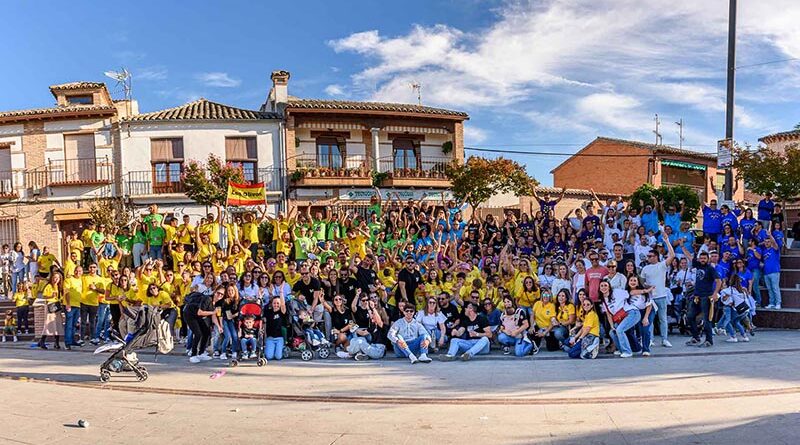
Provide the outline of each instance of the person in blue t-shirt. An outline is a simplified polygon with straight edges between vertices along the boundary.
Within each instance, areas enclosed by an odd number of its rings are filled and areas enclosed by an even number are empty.
[[[739,226],[743,241],[743,244],[747,244],[749,240],[753,237],[753,229],[757,220],[754,217],[752,209],[749,208],[744,211],[744,216],[739,222]]]
[[[762,223],[759,219],[754,225],[753,233],[753,237],[756,241],[759,246],[763,246],[769,235],[767,230],[765,230]]]
[[[730,252],[725,251],[727,252],[719,253],[712,252],[710,255],[711,260],[710,261],[713,265],[714,259],[719,259],[715,266],[716,271],[719,278],[724,281],[727,281],[732,271],[732,264]]]
[[[744,254],[744,249],[735,236],[731,236],[724,242],[719,242],[719,249],[722,254],[729,253],[732,260],[742,257]]]
[[[771,192],[767,192],[764,199],[760,200],[757,207],[758,212],[757,219],[762,222],[762,225],[766,228],[768,228],[771,220],[775,205],[775,202],[771,200],[773,195]]]
[[[732,211],[728,205],[722,205],[720,210],[721,216],[720,224],[724,227],[726,224],[730,226],[734,233],[737,233],[739,226],[738,216],[742,215],[741,214],[741,210],[737,205]]]
[[[682,219],[684,211],[684,200],[679,201],[680,210],[677,210],[677,207],[673,204],[667,205],[666,211],[663,215],[664,225],[671,227],[673,233],[677,233],[680,229]],[[663,201],[660,201],[658,206],[661,211],[664,207]]]
[[[560,196],[556,200],[552,199],[550,194],[548,193],[541,197],[536,192],[535,187],[532,191],[532,196],[536,199],[540,206],[540,209],[543,215],[548,215],[550,211],[554,211],[557,204],[564,198],[567,189],[568,188],[564,187],[561,192]]]
[[[703,231],[705,237],[716,241],[718,236],[722,230],[722,213],[717,207],[717,199],[712,199],[709,205],[704,205],[702,210],[703,214]]]
[[[641,224],[645,229],[646,233],[651,233],[656,237],[659,233],[659,217],[658,213],[651,204],[645,204],[643,200],[640,200],[640,207],[642,208],[641,219]]]
[[[776,242],[779,252],[783,248],[785,241],[785,237],[784,233],[782,229],[783,224],[780,222],[773,222],[771,233]]]
[[[780,274],[780,250],[774,237],[770,233],[761,251],[761,259],[763,263],[763,271],[765,283],[769,294],[769,300],[768,309],[781,309]]]
[[[685,221],[680,224],[680,230],[671,236],[670,241],[675,248],[678,248],[681,244],[688,251],[690,255],[694,255],[694,248],[695,238],[694,233],[690,230],[691,224]],[[678,252],[678,257],[682,259],[683,255],[682,252]]]
[[[748,243],[748,247],[745,255],[746,261],[746,269],[752,273],[752,294],[756,302],[756,305],[760,307],[762,303],[760,285],[761,278],[763,275],[761,260],[762,254],[762,247],[759,246],[754,238],[751,238]]]

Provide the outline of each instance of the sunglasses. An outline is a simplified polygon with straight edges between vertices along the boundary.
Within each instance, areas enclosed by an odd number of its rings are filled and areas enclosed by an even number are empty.
[[[416,311],[412,308],[408,309],[405,309],[404,312],[407,313],[413,313]]]
[[[364,298],[359,301],[363,302],[368,302],[369,300],[368,298]]]

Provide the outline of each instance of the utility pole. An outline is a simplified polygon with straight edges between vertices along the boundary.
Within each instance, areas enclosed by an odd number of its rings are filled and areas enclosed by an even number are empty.
[[[726,138],[730,143],[729,149],[733,149],[734,109],[735,73],[736,28],[737,4],[737,0],[729,0],[729,19],[727,73],[727,89],[726,112]],[[729,164],[725,170],[725,181],[724,190],[725,198],[729,200],[733,200],[733,176],[731,167]]]
[[[657,113],[655,115],[655,129],[653,132],[655,135],[655,145],[661,145],[662,143],[662,136],[659,130],[660,128],[660,120]]]
[[[683,132],[683,128],[684,126],[682,118],[678,121],[674,122],[679,128],[679,148],[683,149],[682,148],[682,144],[684,140]]]

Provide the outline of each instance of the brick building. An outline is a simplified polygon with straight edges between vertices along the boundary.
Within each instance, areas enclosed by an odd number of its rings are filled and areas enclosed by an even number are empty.
[[[796,129],[794,130],[776,133],[765,136],[758,140],[771,149],[782,152],[788,147],[800,147],[800,130]],[[785,203],[785,208],[787,216],[787,228],[791,228],[792,224],[800,219],[800,201],[795,200],[794,202],[789,202]],[[751,199],[756,202],[762,198],[758,196],[755,196]],[[793,234],[795,238],[800,234]]]
[[[635,141],[598,137],[574,155],[552,170],[555,188],[581,189],[586,190],[593,188],[610,194],[628,196],[642,184],[649,183],[657,186],[670,185],[686,185],[697,191],[702,201],[706,202],[715,196],[712,189],[712,180],[717,190],[722,190],[724,183],[724,170],[717,168],[717,159],[715,154],[697,152],[664,145],[657,145]],[[740,182],[733,199],[740,201],[744,196],[744,187]]]
[[[114,158],[119,142],[119,118],[129,110],[135,110],[136,104],[112,100],[104,83],[92,82],[73,82],[49,86],[56,103],[51,107],[0,112],[0,243],[34,240],[42,247],[47,245],[59,258],[64,250],[61,245],[70,231],[78,229],[88,218],[90,204],[94,199],[114,196],[119,182],[119,159]]]

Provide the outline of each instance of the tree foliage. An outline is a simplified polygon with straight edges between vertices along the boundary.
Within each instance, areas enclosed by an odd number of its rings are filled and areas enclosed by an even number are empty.
[[[112,198],[110,199],[96,199],[90,205],[90,219],[98,225],[104,225],[110,230],[115,230],[125,226],[131,221],[131,213],[124,205],[122,198]]]
[[[502,158],[490,159],[472,156],[463,165],[447,165],[445,174],[452,184],[452,191],[456,199],[465,201],[475,208],[496,194],[505,193],[514,193],[521,196],[531,194],[533,187],[537,186],[538,182],[527,174],[523,166],[514,161]]]
[[[668,206],[673,205],[677,208],[681,207],[679,202],[683,201],[684,211],[681,220],[693,223],[697,221],[697,215],[701,205],[700,199],[697,192],[689,187],[684,185],[672,186],[664,186],[657,188],[650,184],[644,184],[634,191],[630,198],[632,208],[642,211],[640,201],[647,205],[649,204],[654,206],[657,201],[663,203],[663,212]]]
[[[207,162],[189,161],[184,173],[184,186],[188,197],[198,203],[204,205],[209,206],[215,203],[225,203],[229,181],[236,183],[245,182],[241,168],[230,166],[216,156],[210,155]]]
[[[737,171],[737,178],[743,179],[747,189],[761,195],[771,192],[780,200],[784,201],[800,197],[800,148],[795,144],[780,151],[764,147],[756,150],[751,150],[747,147],[738,147],[734,149],[734,167]]]

